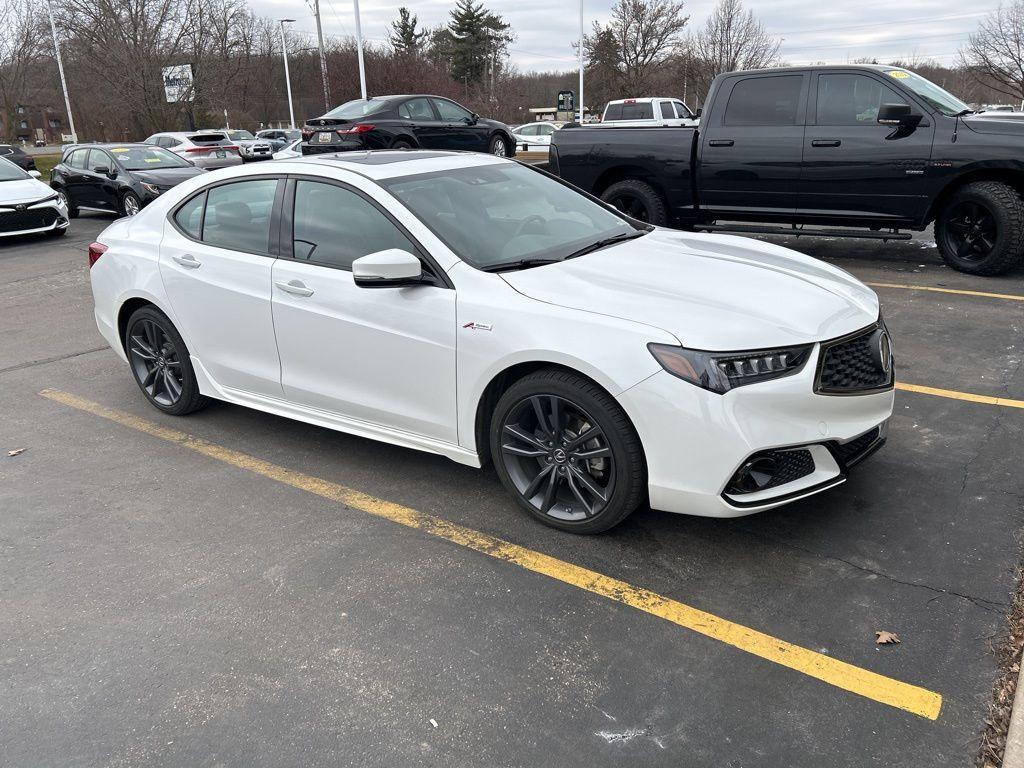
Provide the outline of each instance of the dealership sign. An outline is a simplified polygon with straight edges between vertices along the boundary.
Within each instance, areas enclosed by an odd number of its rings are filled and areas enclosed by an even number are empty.
[[[187,99],[191,94],[193,83],[193,73],[191,64],[163,67],[162,74],[167,103],[175,103]]]

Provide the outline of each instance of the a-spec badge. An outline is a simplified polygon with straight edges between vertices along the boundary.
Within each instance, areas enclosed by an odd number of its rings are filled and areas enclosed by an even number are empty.
[[[491,324],[480,323],[474,322],[470,322],[461,326],[465,329],[487,331],[491,331],[493,327]]]

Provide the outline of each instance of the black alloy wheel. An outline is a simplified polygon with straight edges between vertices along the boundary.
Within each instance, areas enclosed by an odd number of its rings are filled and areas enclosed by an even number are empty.
[[[980,203],[971,201],[963,201],[950,208],[944,230],[944,234],[950,251],[960,259],[967,261],[979,261],[988,257],[995,248],[998,235],[998,225],[992,211]]]
[[[609,202],[620,211],[635,219],[646,223],[650,221],[650,213],[643,200],[635,195],[628,192],[622,192],[610,198]]]
[[[600,196],[603,201],[610,204],[626,215],[641,222],[661,226],[668,224],[668,214],[666,206],[660,194],[650,184],[638,179],[627,179],[610,185]]]
[[[570,371],[545,368],[513,384],[498,401],[491,428],[491,452],[499,478],[523,508],[546,525],[579,533],[598,533],[619,523],[638,506],[646,487],[642,449],[630,422],[613,398],[594,383]]]
[[[206,405],[207,399],[201,394],[186,346],[170,320],[154,306],[139,308],[128,320],[125,338],[125,348],[132,372],[140,388],[151,403],[162,411],[175,415],[184,415],[198,410]]]

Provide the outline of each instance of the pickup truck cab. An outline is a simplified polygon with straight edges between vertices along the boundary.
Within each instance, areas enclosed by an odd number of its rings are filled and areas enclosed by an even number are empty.
[[[698,127],[593,128],[571,125],[560,130],[551,141],[550,168],[555,174],[645,222],[700,230],[903,239],[933,223],[940,256],[953,268],[973,274],[997,275],[1022,264],[1024,253],[1024,121],[983,119],[950,93],[906,69],[880,66],[834,66],[773,69],[727,73],[714,79]]]
[[[655,126],[669,127],[674,126],[696,126],[698,118],[683,101],[670,97],[646,97],[615,100],[609,102],[605,108],[600,123],[596,123],[594,127],[632,127]]]

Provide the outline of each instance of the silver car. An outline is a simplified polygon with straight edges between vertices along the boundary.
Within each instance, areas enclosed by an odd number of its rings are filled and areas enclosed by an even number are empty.
[[[271,141],[257,137],[247,130],[225,129],[223,131],[230,141],[238,147],[244,162],[263,160],[270,160],[274,151],[273,145]]]
[[[238,146],[230,141],[224,132],[214,131],[204,131],[200,132],[164,132],[155,134],[146,139],[144,143],[159,146],[177,154],[192,162],[197,167],[209,170],[240,165],[243,160]]]

